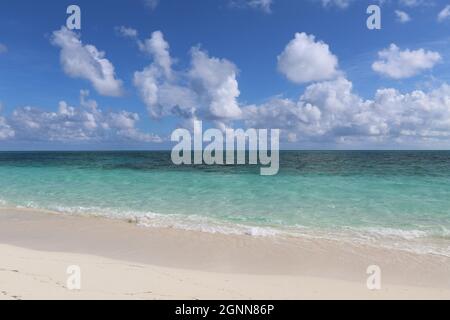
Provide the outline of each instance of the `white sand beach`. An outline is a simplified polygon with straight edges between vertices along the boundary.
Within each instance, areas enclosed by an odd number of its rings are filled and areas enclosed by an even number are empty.
[[[327,240],[239,236],[234,236],[167,229],[140,228],[131,223],[100,218],[65,216],[27,210],[1,209],[0,214],[0,299],[223,299],[450,299],[450,258],[433,255],[422,255],[394,250],[351,245]],[[382,271],[382,289],[373,291],[368,290],[366,269],[371,265],[379,265]],[[66,272],[68,267],[75,265],[81,268],[81,290],[69,290],[66,284],[69,276]]]

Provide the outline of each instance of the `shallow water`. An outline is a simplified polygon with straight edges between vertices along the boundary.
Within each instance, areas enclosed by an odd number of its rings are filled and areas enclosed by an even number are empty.
[[[280,173],[276,176],[260,176],[259,166],[175,166],[170,162],[170,152],[78,152],[0,153],[0,206],[26,207],[50,210],[68,214],[103,215],[118,218],[135,218],[143,226],[166,226],[205,231],[259,235],[289,234],[294,235],[343,239],[379,245],[386,245],[423,252],[450,255],[450,152],[281,152]]]

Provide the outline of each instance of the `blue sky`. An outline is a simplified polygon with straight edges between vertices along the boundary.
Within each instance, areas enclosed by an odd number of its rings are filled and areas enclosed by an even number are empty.
[[[448,1],[392,0],[384,2],[359,0],[216,0],[161,0],[157,3],[149,0],[109,1],[12,1],[0,2],[0,150],[54,149],[164,149],[172,146],[168,140],[172,131],[181,126],[189,127],[193,120],[203,120],[207,126],[246,128],[281,128],[284,148],[317,149],[393,149],[429,148],[448,149],[450,137],[450,81],[450,9]],[[67,6],[77,3],[82,13],[82,27],[80,31],[65,30]],[[371,4],[381,4],[382,30],[368,30],[366,8]],[[114,71],[113,76],[105,76],[106,69],[91,57],[87,45],[92,45]],[[72,41],[80,41],[75,49],[66,45]],[[124,30],[136,32],[132,36]]]

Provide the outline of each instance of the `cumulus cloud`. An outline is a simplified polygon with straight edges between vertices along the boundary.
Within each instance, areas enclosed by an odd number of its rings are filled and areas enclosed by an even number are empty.
[[[106,141],[161,142],[161,138],[155,135],[144,133],[138,130],[136,126],[139,119],[139,115],[135,113],[124,111],[105,111],[99,108],[96,101],[88,99],[88,91],[81,91],[80,96],[80,106],[71,106],[65,101],[60,102],[56,111],[48,111],[32,106],[28,106],[16,108],[8,118],[0,117],[0,139],[4,140],[13,139],[20,141],[34,141],[65,142],[70,143],[88,141],[97,142]]]
[[[390,47],[379,52],[379,60],[373,63],[372,68],[374,71],[388,77],[395,79],[402,79],[412,77],[423,71],[431,69],[442,60],[441,56],[439,53],[431,51],[427,51],[423,49],[419,49],[414,51],[408,50],[401,51],[394,43]]]
[[[187,70],[177,71],[173,69],[173,60],[169,52],[170,46],[165,40],[163,35],[159,30],[152,34],[151,38],[141,42],[140,48],[152,57],[152,63],[141,71],[136,72],[134,76],[134,83],[138,90],[142,99],[151,115],[155,117],[160,117],[170,115],[175,115],[185,119],[192,119],[196,117],[201,117],[211,120],[224,121],[238,118],[241,113],[237,100],[240,94],[237,79],[238,70],[234,64],[225,59],[210,57],[208,53],[197,47],[191,48],[191,67]]]
[[[333,137],[333,133],[352,124],[350,121],[354,115],[364,104],[360,98],[352,93],[352,84],[344,78],[339,78],[335,80],[316,83],[308,86],[303,94],[297,102],[289,99],[276,99],[268,102],[260,106],[249,106],[244,108],[244,112],[247,125],[251,127],[271,127],[275,126],[282,129],[283,134],[288,136],[289,140],[299,139],[306,140],[313,138],[327,139]]]
[[[68,75],[75,78],[80,78],[89,80],[98,93],[107,96],[120,96],[123,92],[121,80],[116,78],[114,65],[109,60],[105,58],[105,53],[98,50],[94,45],[84,45],[81,41],[78,34],[63,27],[60,30],[53,32],[52,43],[61,49],[60,56],[60,61],[64,71]]]
[[[138,37],[138,31],[132,28],[122,26],[117,28],[116,29],[120,35],[124,37],[133,39],[136,43],[140,51],[147,55],[148,57],[152,58],[154,62],[151,69],[157,69],[163,72],[163,74],[166,78],[171,79],[172,77],[172,66],[174,62],[170,54],[170,47],[169,42],[165,41],[164,36],[161,31],[157,31],[153,32],[150,38],[141,41]]]
[[[377,90],[372,99],[365,99],[353,91],[353,83],[340,74],[335,79],[315,82],[307,86],[304,91],[297,100],[277,97],[259,105],[249,105],[242,107],[243,114],[242,119],[247,127],[262,128],[279,128],[285,141],[291,142],[327,144],[354,146],[358,144],[366,147],[376,145],[385,146],[406,144],[421,147],[436,143],[441,146],[450,140],[450,86],[446,84],[428,92],[420,90],[404,93],[392,88],[381,89]],[[406,61],[411,59],[424,60],[429,59],[440,60],[440,56],[421,50],[411,52],[407,51],[402,52]],[[414,68],[419,69],[426,67],[426,63],[413,63]],[[402,67],[408,66],[411,70],[411,63],[402,62]],[[399,48],[393,47],[393,51],[397,52]],[[390,63],[397,60],[388,59]]]
[[[408,13],[405,12],[400,10],[396,10],[395,13],[397,17],[397,21],[401,23],[406,23],[411,21],[411,18]]]
[[[172,66],[173,62],[169,52],[170,48],[169,43],[165,41],[163,34],[159,31],[155,31],[150,38],[143,41],[138,40],[138,44],[141,51],[147,54],[154,59],[155,65],[163,71],[165,77],[171,78],[172,74]]]
[[[245,107],[244,112],[247,125],[251,127],[281,127],[284,138],[290,141],[308,141],[342,143],[348,142],[353,143],[359,141],[367,144],[368,142],[384,144],[412,142],[417,145],[427,141],[444,141],[450,139],[450,86],[445,84],[438,88],[427,92],[419,90],[408,93],[402,93],[394,89],[381,89],[376,92],[374,98],[370,100],[363,99],[353,92],[353,84],[345,78],[339,78],[335,80],[316,83],[308,86],[297,102],[287,99],[275,99],[259,106],[254,105]]]
[[[304,33],[297,33],[292,41],[291,40],[284,50],[278,57],[278,70],[287,77],[290,81],[301,84],[316,81],[328,80],[338,76],[338,60],[336,56],[331,53],[328,45],[321,41],[317,41],[313,35],[308,35]]]
[[[387,145],[394,143],[411,143],[418,145],[432,141],[450,141],[450,86],[446,84],[429,91],[419,90],[403,93],[391,88],[377,90],[372,98],[366,99],[354,92],[353,83],[344,77],[338,68],[338,59],[331,52],[327,44],[316,40],[314,36],[298,33],[278,58],[279,70],[290,80],[299,84],[310,83],[297,100],[277,97],[259,105],[241,105],[238,100],[240,93],[237,79],[238,69],[232,62],[211,56],[199,47],[193,47],[190,52],[190,66],[183,70],[176,69],[176,60],[170,55],[170,47],[162,32],[156,31],[147,39],[142,41],[132,34],[141,51],[146,53],[152,59],[150,64],[134,74],[134,83],[150,114],[155,117],[174,116],[181,120],[183,126],[190,127],[195,119],[207,120],[220,129],[233,126],[239,119],[246,127],[267,128],[280,128],[284,139],[291,142],[326,142],[351,145],[360,142],[366,146],[376,143]],[[68,141],[117,139],[146,142],[160,142],[160,137],[141,132],[137,129],[138,115],[127,111],[111,112],[102,111],[83,91],[79,107],[73,107],[62,101],[57,111],[50,112],[31,107],[17,108],[9,118],[0,117],[0,139],[15,139],[27,137],[42,137],[47,140]],[[380,60],[374,63],[374,70],[393,78],[405,78],[431,68],[442,59],[438,53],[422,49],[401,51],[396,45],[379,52]]]
[[[445,8],[440,11],[437,18],[439,22],[442,22],[446,20],[450,17],[450,5],[447,5]]]
[[[192,66],[188,73],[192,88],[203,103],[208,106],[208,110],[212,117],[218,119],[227,118],[231,119],[239,117],[241,112],[237,100],[240,94],[236,77],[238,72],[236,66],[228,60],[209,57],[207,53],[197,48],[193,48],[191,53],[192,57]]]
[[[383,146],[387,145],[407,143],[419,146],[423,142],[425,146],[431,141],[445,142],[450,139],[450,86],[445,84],[438,88],[427,92],[419,90],[411,92],[403,93],[391,88],[377,90],[372,99],[365,99],[353,91],[353,83],[344,77],[337,69],[337,57],[333,61],[329,80],[311,80],[312,76],[307,79],[310,83],[297,100],[277,97],[259,105],[242,105],[238,103],[239,91],[236,79],[237,68],[232,63],[226,60],[211,57],[204,51],[195,47],[191,50],[191,65],[188,70],[174,71],[168,44],[161,33],[154,33],[149,43],[154,43],[150,51],[153,62],[143,70],[135,73],[135,83],[150,113],[157,116],[171,115],[183,119],[183,124],[188,128],[194,119],[210,120],[212,124],[221,129],[234,126],[236,120],[242,121],[246,127],[261,128],[279,128],[285,141],[293,142],[342,144],[350,146],[360,143],[364,146],[378,144]],[[408,52],[416,58],[423,59],[435,56],[429,52],[419,50]],[[301,40],[309,45],[318,43],[313,36],[304,35]],[[319,50],[332,56],[327,45],[319,42]],[[424,63],[413,64],[415,69],[424,69]],[[303,79],[299,83],[307,82]]]

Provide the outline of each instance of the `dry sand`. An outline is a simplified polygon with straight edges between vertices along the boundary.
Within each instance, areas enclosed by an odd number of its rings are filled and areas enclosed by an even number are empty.
[[[450,299],[450,258],[432,255],[422,255],[395,250],[358,246],[347,243],[324,240],[296,238],[258,238],[246,236],[233,236],[167,229],[141,228],[129,223],[101,218],[64,216],[27,210],[1,209],[0,214],[0,299]],[[382,271],[382,290],[368,291],[366,284],[367,277],[366,270],[369,265],[379,265]],[[81,267],[81,291],[67,290],[67,268],[73,264]]]

